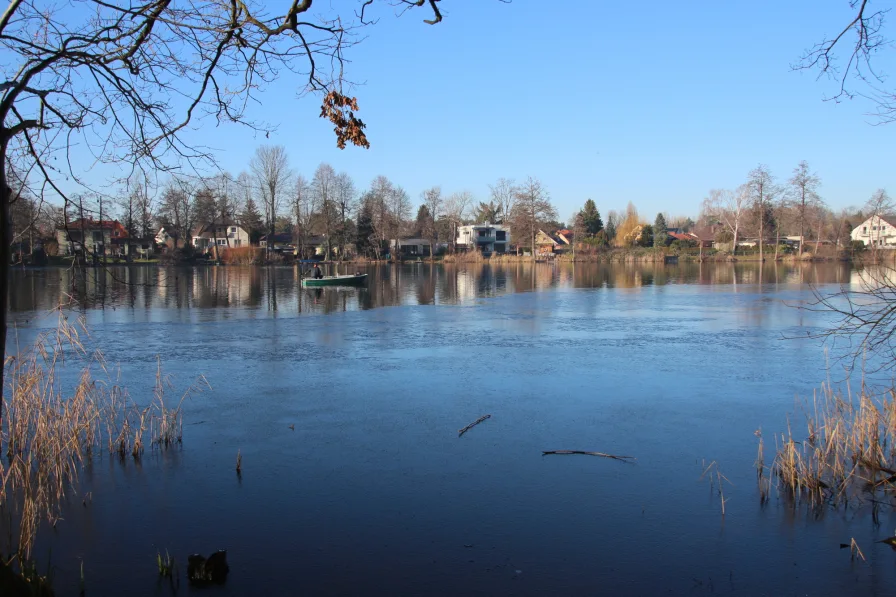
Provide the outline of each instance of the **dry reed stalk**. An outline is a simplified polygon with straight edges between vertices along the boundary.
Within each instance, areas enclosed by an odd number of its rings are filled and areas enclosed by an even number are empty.
[[[236,462],[236,470],[237,474],[241,474],[241,452],[238,448],[238,452]]]
[[[802,501],[814,507],[827,503],[837,506],[856,499],[862,501],[866,490],[873,492],[879,489],[892,494],[896,480],[894,465],[896,453],[896,394],[892,388],[879,395],[873,395],[863,381],[859,394],[855,394],[847,386],[846,395],[836,392],[829,383],[822,384],[820,391],[814,393],[812,403],[803,407],[806,418],[806,439],[802,442],[795,440],[789,420],[786,433],[776,437],[776,452],[771,468],[778,487],[796,504]]]
[[[713,461],[707,466],[704,461],[704,469],[700,478],[701,482],[705,478],[709,478],[711,491],[717,482],[718,487],[716,490],[719,494],[721,505],[721,512],[723,519],[726,512],[726,505],[730,498],[725,498],[723,486],[723,481],[733,486],[733,484],[721,471],[717,461]]]
[[[67,496],[75,491],[80,471],[92,457],[94,447],[106,443],[110,453],[131,454],[136,458],[143,450],[142,435],[149,419],[163,417],[179,438],[182,423],[180,409],[165,409],[163,401],[140,410],[110,372],[100,352],[88,352],[81,339],[86,332],[83,321],[72,322],[60,311],[56,329],[40,335],[32,347],[18,351],[17,356],[9,361],[6,378],[8,386],[3,394],[3,419],[0,431],[0,445],[6,445],[7,467],[0,466],[0,503],[11,505],[18,515],[18,558],[20,563],[28,561],[42,517],[55,526]],[[72,389],[66,391],[62,371],[66,364],[80,368],[81,373]],[[192,386],[185,396],[198,387]]]
[[[854,538],[851,538],[850,547],[851,556],[851,560],[854,560],[857,556],[861,557],[862,561],[866,561],[865,557]]]

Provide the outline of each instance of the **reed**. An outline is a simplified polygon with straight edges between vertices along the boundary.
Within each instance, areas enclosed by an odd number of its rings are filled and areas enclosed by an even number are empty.
[[[105,445],[110,454],[138,459],[144,450],[143,433],[150,428],[153,445],[163,448],[180,441],[182,426],[181,405],[185,397],[200,389],[198,384],[190,386],[175,408],[167,408],[158,387],[164,378],[159,370],[157,377],[157,392],[149,405],[141,408],[130,398],[118,375],[109,369],[100,351],[87,351],[83,341],[87,334],[83,320],[72,321],[60,310],[56,329],[40,335],[33,345],[8,359],[6,380],[8,385],[3,395],[3,419],[0,431],[0,445],[5,447],[6,462],[0,461],[0,505],[10,506],[18,526],[16,552],[21,569],[30,558],[35,538],[42,519],[54,526],[61,516],[61,509],[68,497],[76,492],[80,471],[95,455],[96,448]],[[76,381],[67,384],[62,374],[65,367],[77,367],[80,373]]]
[[[838,506],[854,501],[862,502],[881,491],[889,497],[896,497],[896,387],[875,395],[863,382],[857,395],[847,387],[845,396],[826,383],[814,393],[812,400],[801,404],[805,421],[805,437],[798,437],[788,419],[786,432],[775,436],[776,449],[774,459],[768,468],[762,465],[760,477],[766,472],[774,478],[777,489],[796,504],[803,503],[813,506],[829,505]],[[760,433],[760,452],[762,448],[762,438]]]
[[[725,498],[723,482],[727,482],[729,485],[733,485],[729,479],[723,474],[717,461],[713,461],[707,465],[704,460],[703,465],[703,471],[700,478],[701,482],[706,478],[710,484],[710,490],[718,493],[720,500],[721,510],[721,514],[723,518],[725,517],[726,505],[730,498]]]
[[[245,247],[236,247],[220,249],[219,256],[221,262],[228,265],[249,265],[262,264],[265,259],[265,250],[260,248],[247,246]]]

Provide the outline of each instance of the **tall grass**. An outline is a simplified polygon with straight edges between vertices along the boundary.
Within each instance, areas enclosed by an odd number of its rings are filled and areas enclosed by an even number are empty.
[[[881,493],[890,498],[896,497],[896,388],[875,395],[864,383],[857,395],[847,387],[845,395],[834,390],[828,382],[815,393],[811,402],[804,403],[805,435],[798,435],[788,419],[786,431],[775,436],[775,455],[769,469],[760,460],[760,488],[766,470],[774,478],[776,487],[795,503],[806,503],[813,506],[829,504],[835,506],[875,499],[875,495]]]
[[[247,246],[245,247],[232,247],[219,249],[219,256],[222,263],[229,265],[249,265],[262,264],[265,259],[265,249],[255,247]]]
[[[175,407],[169,408],[165,402],[165,392],[171,383],[158,369],[155,391],[148,405],[138,408],[99,351],[87,351],[82,340],[86,333],[83,321],[71,322],[61,311],[56,328],[40,335],[33,345],[7,360],[7,386],[3,395],[3,423],[0,434],[7,462],[0,459],[0,504],[15,513],[18,526],[16,551],[20,564],[29,560],[41,520],[45,519],[54,526],[60,518],[62,505],[76,490],[80,472],[102,446],[119,457],[139,459],[144,451],[144,438],[148,429],[151,446],[164,448],[180,441],[182,433],[181,405],[186,396],[202,389],[199,383],[189,387]],[[75,382],[64,383],[63,368],[75,366],[81,372]]]

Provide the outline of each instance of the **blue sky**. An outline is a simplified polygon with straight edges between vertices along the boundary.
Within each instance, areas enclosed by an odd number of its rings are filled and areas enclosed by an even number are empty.
[[[235,173],[246,168],[258,143],[284,144],[295,169],[309,178],[320,161],[351,174],[361,189],[380,173],[404,187],[416,201],[422,190],[439,183],[446,193],[469,189],[477,199],[487,199],[488,185],[500,177],[538,176],[548,189],[562,219],[591,197],[603,213],[632,201],[647,218],[659,211],[695,215],[710,188],[734,188],[761,161],[784,181],[800,160],[807,160],[823,179],[822,195],[833,208],[863,204],[877,187],[896,193],[896,125],[872,126],[868,101],[823,102],[836,86],[810,72],[793,72],[790,67],[808,47],[846,24],[851,16],[848,0],[651,2],[629,3],[579,0],[550,3],[533,0],[443,0],[444,22],[425,26],[421,9],[396,18],[391,10],[380,10],[380,22],[365,32],[370,37],[350,51],[349,77],[362,84],[355,89],[372,148],[336,150],[329,123],[317,117],[317,98],[296,99],[296,79],[280,81],[268,88],[253,115],[280,124],[269,140],[233,126],[216,128],[209,120],[198,134],[205,143],[221,149],[221,165]],[[879,69],[895,71],[894,50],[877,57]],[[896,22],[888,31],[896,38]]]

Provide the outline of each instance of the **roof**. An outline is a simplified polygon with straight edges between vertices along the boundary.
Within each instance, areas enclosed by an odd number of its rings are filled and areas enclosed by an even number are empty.
[[[117,220],[94,220],[90,218],[84,218],[71,221],[66,225],[57,226],[58,230],[70,229],[68,230],[76,229],[80,230],[82,227],[86,229],[95,229],[99,228],[106,229],[115,229],[123,226]]]
[[[240,226],[237,222],[229,218],[225,218],[220,221],[210,222],[199,225],[193,231],[193,236],[204,237],[208,234],[207,238],[213,237],[212,229],[216,227],[223,227]]]
[[[282,232],[280,233],[275,233],[273,236],[273,243],[293,243],[293,237],[292,233],[288,232]],[[267,242],[270,235],[264,235],[260,237],[261,241]]]
[[[715,241],[716,231],[711,227],[701,227],[699,228],[695,228],[689,233],[693,239],[695,237],[702,241]]]
[[[667,230],[667,235],[678,240],[696,240],[695,236],[691,234],[687,233],[675,232],[668,232]]]
[[[561,244],[557,240],[543,231],[539,229],[538,233],[536,236],[536,243],[546,244],[546,241],[543,239],[546,239],[550,241],[552,245]]]

